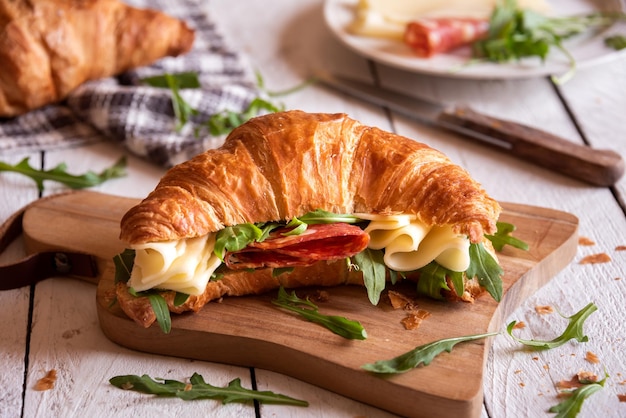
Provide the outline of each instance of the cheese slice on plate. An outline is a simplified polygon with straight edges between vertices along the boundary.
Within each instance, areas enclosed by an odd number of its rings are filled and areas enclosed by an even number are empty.
[[[489,19],[489,18],[498,0],[365,0],[359,0],[355,10],[355,18],[348,29],[351,33],[359,35],[395,39],[401,39],[408,22],[424,18],[464,18]],[[526,8],[544,14],[549,12],[549,5],[543,0],[518,0],[517,3],[520,8]]]

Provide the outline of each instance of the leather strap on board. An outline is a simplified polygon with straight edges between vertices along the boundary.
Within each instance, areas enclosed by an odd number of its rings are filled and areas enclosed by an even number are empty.
[[[97,277],[97,267],[94,257],[88,254],[71,252],[51,251],[32,254],[21,260],[7,265],[0,265],[0,290],[14,289],[34,284],[45,279],[55,276],[74,275],[88,277]],[[22,233],[22,223],[24,214],[30,205],[27,205],[7,219],[0,227],[0,254]]]

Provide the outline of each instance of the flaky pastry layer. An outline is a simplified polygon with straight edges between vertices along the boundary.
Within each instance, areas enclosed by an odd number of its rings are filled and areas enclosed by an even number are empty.
[[[494,233],[501,208],[464,169],[454,164],[442,153],[420,142],[372,127],[365,126],[343,114],[308,113],[294,110],[256,117],[232,131],[221,148],[207,151],[169,170],[149,196],[126,213],[121,222],[121,239],[129,244],[165,241],[200,236],[237,224],[287,220],[316,209],[339,213],[365,212],[378,214],[405,213],[416,214],[426,225],[451,225],[455,232],[467,235],[472,242],[482,242],[484,233]]]

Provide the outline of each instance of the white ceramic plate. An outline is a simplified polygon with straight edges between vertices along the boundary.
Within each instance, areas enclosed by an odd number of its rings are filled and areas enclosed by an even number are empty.
[[[471,52],[469,48],[460,48],[448,53],[439,54],[427,59],[416,57],[409,47],[399,41],[351,35],[346,28],[354,18],[354,8],[359,0],[325,0],[324,15],[326,23],[335,36],[349,48],[363,56],[384,64],[413,72],[459,78],[488,79],[526,78],[553,75],[560,76],[569,70],[569,62],[566,56],[557,49],[551,50],[547,60],[543,63],[538,59],[529,59],[518,62],[502,64],[483,63],[467,65]],[[604,38],[614,34],[626,35],[626,22],[622,21],[600,31],[568,40],[565,45],[576,61],[577,69],[600,64],[626,55],[626,50],[616,51],[604,45]],[[620,1],[616,0],[553,0],[549,2],[553,10],[558,10],[562,16],[591,12],[599,9],[621,11]]]

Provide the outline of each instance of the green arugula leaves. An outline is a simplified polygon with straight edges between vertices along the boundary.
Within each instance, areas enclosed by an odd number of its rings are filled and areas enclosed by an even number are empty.
[[[440,265],[435,261],[433,261],[420,269],[420,276],[417,285],[417,289],[418,293],[425,295],[433,299],[441,300],[443,297],[441,293],[442,290],[450,290],[447,280],[449,277],[453,283],[455,289],[455,293],[459,296],[463,295],[464,285],[463,273],[450,270]]]
[[[353,215],[349,214],[338,214],[323,210],[317,208],[316,210],[309,212],[302,216],[297,219],[309,225],[318,224],[346,223],[351,224],[359,223],[363,221],[363,220]]]
[[[172,74],[167,73],[160,76],[153,76],[142,79],[143,82],[153,87],[168,88],[172,91],[172,102],[174,113],[176,117],[176,131],[179,132],[192,117],[199,114],[198,110],[194,109],[184,100],[180,94],[180,89],[191,88],[200,88],[200,83],[196,73],[190,72],[184,72],[186,73]]]
[[[554,418],[573,418],[577,416],[580,411],[585,400],[589,397],[603,388],[607,378],[608,378],[608,374],[605,373],[605,378],[598,382],[581,382],[583,385],[568,393],[570,396],[558,404],[553,406],[548,411],[556,414]]]
[[[134,263],[135,251],[131,249],[125,249],[122,253],[118,254],[113,257],[113,261],[115,266],[115,284],[120,282],[125,283],[130,279]]]
[[[621,50],[626,48],[626,35],[615,35],[608,37],[604,40],[604,44],[608,47],[609,47],[615,50]]]
[[[507,330],[508,334],[517,341],[523,344],[540,350],[545,349],[550,349],[558,347],[570,340],[575,339],[580,342],[584,342],[588,341],[588,337],[583,333],[583,324],[588,317],[597,310],[597,305],[590,303],[578,312],[571,316],[565,318],[569,319],[569,324],[563,333],[559,336],[549,341],[525,340],[514,336],[512,332],[517,322],[513,321],[507,325]]]
[[[471,244],[469,249],[471,262],[469,267],[465,273],[468,278],[477,278],[480,285],[486,289],[493,299],[499,302],[502,297],[503,287],[501,277],[504,272],[496,260],[485,248],[481,242],[477,244]]]
[[[395,374],[404,373],[421,365],[429,365],[433,359],[444,351],[451,352],[454,346],[459,343],[477,340],[499,334],[495,332],[492,333],[480,334],[444,339],[439,340],[419,346],[412,350],[403,354],[388,360],[381,360],[376,362],[363,365],[362,368],[367,371],[380,374]]]
[[[155,314],[157,322],[159,325],[163,333],[169,334],[171,330],[171,317],[167,302],[163,296],[157,293],[151,292],[146,292],[145,296],[149,299],[152,308]]]
[[[214,252],[222,261],[226,251],[237,251],[246,247],[251,243],[257,241],[261,241],[264,236],[264,231],[254,224],[247,223],[224,228],[217,234],[214,248]]]
[[[381,293],[385,289],[387,268],[383,260],[383,254],[382,250],[372,250],[366,247],[366,249],[352,257],[354,264],[362,274],[365,287],[367,292],[368,298],[373,305],[377,305],[379,302]]]
[[[186,72],[175,74],[166,73],[162,75],[143,78],[142,82],[150,86],[160,88],[168,88],[172,94],[172,104],[176,121],[176,132],[180,132],[193,117],[199,115],[200,111],[189,104],[180,94],[180,89],[192,89],[202,87],[196,72]],[[242,112],[226,110],[211,115],[207,120],[199,122],[193,131],[198,137],[205,129],[213,136],[225,135],[248,120],[264,111],[272,113],[284,110],[283,105],[276,105],[260,97],[255,97]],[[257,80],[259,87],[263,85],[262,78],[257,73]]]
[[[126,158],[122,157],[110,167],[105,169],[99,173],[89,171],[81,175],[72,175],[67,172],[67,164],[62,163],[49,170],[40,170],[36,169],[29,164],[29,158],[27,157],[18,163],[13,165],[0,161],[0,171],[13,172],[27,176],[34,180],[40,192],[44,190],[43,182],[47,180],[61,183],[72,189],[80,189],[92,187],[99,185],[109,180],[126,176]]]
[[[576,61],[563,44],[565,40],[577,35],[599,28],[607,26],[616,21],[625,17],[624,13],[594,13],[585,15],[562,17],[553,17],[541,15],[530,10],[519,8],[515,0],[504,0],[496,5],[490,19],[488,36],[484,39],[473,43],[473,55],[476,59],[499,63],[514,61],[529,57],[537,57],[544,61],[552,48],[557,48],[566,56],[569,62],[569,71],[561,77],[552,79],[558,83],[564,83],[572,77],[576,70]]]
[[[319,313],[316,305],[308,299],[301,299],[293,291],[290,295],[285,291],[283,287],[279,287],[278,296],[272,303],[277,306],[295,313],[307,320],[322,325],[334,333],[348,339],[352,339],[363,340],[367,338],[367,334],[364,328],[359,322],[347,319],[345,317],[324,315]]]
[[[529,249],[528,244],[521,240],[510,235],[517,229],[514,224],[499,221],[496,223],[497,227],[496,233],[492,235],[485,235],[491,242],[495,250],[502,251],[505,245],[509,245],[516,248],[526,251]]]
[[[362,368],[368,371],[381,374],[394,374],[403,373],[417,367],[422,364],[427,366],[438,355],[445,351],[450,352],[456,344],[481,339],[499,334],[499,332],[493,332],[491,333],[479,334],[443,339],[431,342],[417,347],[392,359],[379,361],[362,366]],[[582,332],[582,327],[584,322],[597,308],[595,304],[590,303],[575,314],[569,317],[570,323],[560,336],[549,342],[519,339],[512,335],[512,330],[516,322],[514,321],[508,325],[507,330],[508,334],[518,342],[527,346],[544,349],[556,348],[573,338],[581,342],[585,342],[589,339]]]
[[[234,379],[225,387],[214,386],[205,382],[201,375],[194,373],[191,377],[189,383],[166,379],[153,379],[147,375],[125,375],[113,377],[109,381],[113,386],[125,390],[130,390],[141,393],[155,395],[159,397],[176,397],[183,400],[191,400],[210,399],[221,400],[223,404],[234,403],[248,403],[254,401],[264,404],[276,404],[296,406],[308,406],[308,402],[269,391],[260,391],[243,388],[239,378]]]
[[[276,105],[267,100],[257,97],[251,101],[245,109],[240,113],[228,110],[223,111],[213,115],[204,123],[204,127],[206,127],[211,135],[218,136],[227,134],[235,128],[241,125],[253,117],[258,115],[264,111],[271,113],[279,112],[285,109],[282,105]],[[196,136],[199,136],[202,131],[203,125],[196,129]]]

